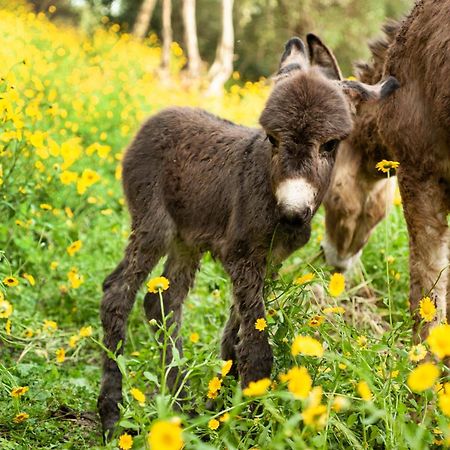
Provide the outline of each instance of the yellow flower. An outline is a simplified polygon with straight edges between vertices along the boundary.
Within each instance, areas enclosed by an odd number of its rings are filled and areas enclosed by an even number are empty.
[[[18,386],[20,387],[16,387],[11,390],[10,395],[15,398],[21,397],[23,395],[29,390],[29,387],[27,386]]]
[[[54,332],[58,327],[56,322],[51,320],[44,320],[43,329],[45,331]]]
[[[322,390],[321,386],[316,386],[318,387],[313,388],[309,396],[308,401],[308,407],[303,411],[302,416],[303,421],[305,425],[310,426],[316,429],[321,429],[325,426],[328,417],[326,405],[321,405],[322,394]]]
[[[132,436],[127,433],[123,433],[119,438],[119,440],[118,445],[121,450],[129,450],[132,448],[133,444],[133,440]]]
[[[265,319],[264,318],[260,318],[256,320],[255,325],[255,329],[259,331],[264,331],[267,326],[267,323]]]
[[[31,286],[34,286],[35,284],[35,277],[34,279],[33,275],[27,273],[23,273],[22,276],[24,278],[28,281]]]
[[[321,343],[315,339],[309,336],[297,336],[294,340],[292,344],[291,351],[293,356],[300,354],[306,355],[307,356],[311,356],[322,357],[324,352],[323,347]]]
[[[438,392],[438,403],[439,407],[444,414],[449,417],[450,417],[450,383],[446,382],[443,388],[443,389]]]
[[[324,316],[319,315],[315,315],[308,321],[308,325],[312,327],[318,327],[323,323],[325,319]]]
[[[208,397],[211,398],[215,398],[222,385],[222,379],[221,381],[218,377],[214,377],[209,381],[208,388]]]
[[[368,342],[367,337],[362,335],[357,338],[356,341],[359,347],[363,348],[363,349],[367,348],[367,346]]]
[[[170,284],[169,281],[166,277],[162,276],[161,277],[157,277],[150,280],[147,284],[148,292],[152,293],[156,293],[164,291],[168,289]]]
[[[219,421],[215,419],[211,419],[208,423],[208,428],[212,430],[215,430],[219,428],[220,423]]]
[[[413,346],[409,352],[409,360],[415,362],[416,362],[420,361],[424,359],[427,353],[427,351],[426,347],[422,344],[418,344],[418,345]]]
[[[78,241],[75,241],[67,247],[67,253],[71,256],[72,256],[77,252],[79,251],[82,246],[82,242],[80,240],[76,240]]]
[[[357,385],[357,391],[361,398],[365,401],[371,401],[372,399],[372,393],[366,381],[360,381]]]
[[[390,169],[397,169],[400,164],[399,162],[395,161],[388,161],[383,159],[383,160],[377,163],[375,167],[380,171],[385,173],[389,172]]]
[[[84,281],[84,277],[80,274],[78,272],[76,268],[72,268],[68,273],[67,275],[72,288],[77,290]]]
[[[80,336],[78,335],[74,335],[69,338],[69,347],[71,348],[75,348],[77,344],[80,339]]]
[[[310,406],[305,409],[302,414],[302,418],[305,425],[310,426],[317,429],[321,429],[325,426],[327,419],[327,407],[323,404],[315,406]]]
[[[13,308],[11,304],[6,300],[0,300],[0,318],[7,318],[12,314],[13,310]]]
[[[419,313],[421,318],[426,322],[432,322],[436,315],[436,307],[433,301],[428,297],[425,297],[420,301],[419,306]]]
[[[85,169],[82,174],[80,178],[78,178],[77,183],[77,191],[80,195],[85,193],[88,187],[89,187],[100,180],[100,175],[96,172],[90,169]]]
[[[334,297],[337,297],[343,293],[345,289],[345,278],[343,274],[339,273],[334,273],[331,278],[329,283],[328,290],[330,295]]]
[[[271,384],[271,382],[269,378],[263,378],[263,379],[256,381],[257,382],[251,381],[248,386],[248,387],[243,390],[244,395],[249,396],[257,396],[264,395],[267,391]]]
[[[426,342],[427,342],[431,350],[437,357],[441,359],[447,356],[450,356],[450,325],[444,324],[435,327],[431,330]]]
[[[19,283],[18,279],[14,278],[16,277],[8,276],[10,277],[5,277],[3,280],[3,282],[6,286],[10,287],[14,287],[18,285]]]
[[[195,332],[193,334],[192,332],[190,336],[190,340],[192,343],[196,343],[199,342],[199,334]]]
[[[345,313],[345,309],[342,307],[327,307],[322,310],[324,314],[333,314],[331,313],[339,314],[343,314]]]
[[[411,390],[418,393],[433,387],[439,376],[440,372],[436,365],[430,362],[426,362],[419,365],[414,369],[410,373],[407,379],[407,384]]]
[[[312,388],[312,380],[308,372],[308,370],[304,367],[293,367],[285,374],[280,375],[280,380],[284,382],[287,381],[288,383],[288,389],[296,398],[301,399],[306,399],[308,396]]]
[[[231,369],[233,362],[232,360],[227,360],[223,366],[222,365],[221,373],[222,377],[223,377],[227,376]]]
[[[14,417],[13,421],[16,423],[21,423],[28,419],[29,418],[29,414],[24,412],[21,412]]]
[[[56,351],[56,361],[59,363],[63,363],[65,359],[65,352],[64,348],[61,348]]]
[[[131,394],[138,403],[142,406],[145,404],[146,398],[145,394],[140,390],[136,388],[132,388],[130,392]]]
[[[154,422],[150,429],[150,432],[148,436],[148,441],[151,450],[181,450],[184,444],[181,425],[178,421],[165,421],[159,420]]]
[[[349,406],[349,400],[341,395],[337,395],[334,399],[332,403],[331,407],[334,411],[338,413],[348,408]]]
[[[34,333],[32,329],[28,328],[24,331],[24,333],[25,337],[29,338],[33,337]]]
[[[297,285],[302,285],[307,283],[313,280],[314,278],[314,274],[312,273],[308,273],[306,274],[296,278],[294,281],[294,284]]]
[[[92,326],[85,326],[87,327],[82,327],[79,331],[79,336],[82,337],[88,337],[92,336]]]
[[[77,181],[78,176],[76,172],[73,172],[66,170],[60,174],[60,180],[62,184],[67,185],[68,185]]]

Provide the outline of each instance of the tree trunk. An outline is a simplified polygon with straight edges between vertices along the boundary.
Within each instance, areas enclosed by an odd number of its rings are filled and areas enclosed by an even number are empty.
[[[132,34],[139,39],[143,39],[145,36],[149,27],[150,22],[156,2],[156,0],[143,0],[134,24]]]
[[[188,69],[189,75],[193,78],[199,77],[201,61],[198,46],[196,22],[196,4],[195,0],[183,0],[183,17],[185,37],[185,41],[187,49],[188,65]]]
[[[222,35],[217,50],[215,60],[208,74],[211,80],[207,93],[210,95],[220,95],[222,92],[224,84],[229,78],[233,71],[234,41],[233,14],[233,0],[222,0]]]
[[[172,5],[171,0],[163,0],[162,22],[163,26],[162,35],[163,42],[162,55],[161,67],[165,70],[169,70],[170,63],[171,45],[173,40],[172,36],[171,17],[172,9]]]

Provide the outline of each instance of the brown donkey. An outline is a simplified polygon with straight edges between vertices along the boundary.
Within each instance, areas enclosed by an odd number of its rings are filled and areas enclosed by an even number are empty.
[[[374,167],[380,160],[392,158],[382,140],[378,128],[377,118],[379,104],[366,102],[358,105],[352,133],[340,146],[336,159],[329,187],[324,199],[326,230],[322,245],[327,263],[341,271],[346,271],[358,260],[363,248],[377,224],[383,219],[392,203],[395,186],[395,178],[388,178]],[[369,45],[372,55],[371,63],[359,63],[355,66],[358,79],[364,83],[375,84],[382,79],[386,53],[400,27],[400,22],[390,21],[383,26],[385,36]]]
[[[447,298],[450,294],[448,287],[449,239],[447,216],[450,206],[450,131],[450,0],[423,0],[417,2],[409,16],[399,24],[390,24],[386,30],[388,40],[379,47],[373,46],[375,78],[368,81],[375,81],[383,75],[380,69],[384,63],[384,72],[397,77],[402,87],[390,99],[373,108],[366,122],[364,114],[353,133],[362,134],[363,139],[352,138],[346,146],[349,156],[346,161],[336,162],[334,179],[338,181],[342,173],[361,170],[355,177],[343,177],[340,183],[334,182],[326,196],[327,232],[328,239],[325,243],[325,252],[332,263],[347,259],[361,249],[368,236],[368,229],[357,229],[368,217],[373,227],[385,214],[384,208],[371,204],[370,196],[363,191],[358,198],[345,192],[355,189],[354,184],[366,179],[365,173],[370,173],[376,161],[387,157],[400,162],[397,174],[409,236],[410,258],[410,309],[415,321],[414,338],[419,339],[417,309],[421,297],[429,296],[435,301],[438,311],[435,323],[444,319],[447,314]],[[356,216],[356,224],[348,225],[348,215],[337,211],[350,198],[355,202],[346,209],[363,211],[362,216]],[[358,242],[350,252],[339,254],[339,241]],[[377,195],[371,194],[380,205],[384,202],[381,192]],[[354,155],[361,161],[357,169],[352,169]],[[429,326],[421,328],[421,336],[425,337],[428,332]],[[339,256],[333,259],[333,251]],[[374,211],[374,218],[369,216]]]
[[[349,99],[380,99],[396,89],[399,83],[393,78],[374,86],[340,80],[340,73],[333,56],[317,37],[308,35],[309,57],[302,41],[296,37],[287,42],[274,88],[260,117],[261,130],[246,128],[215,117],[202,110],[187,108],[172,108],[164,110],[145,123],[128,149],[123,162],[123,185],[132,220],[132,230],[123,260],[105,280],[101,313],[105,346],[113,352],[122,352],[127,320],[138,289],[160,258],[167,254],[164,273],[171,283],[169,290],[164,293],[164,312],[170,313],[168,328],[175,323],[173,340],[180,354],[183,346],[178,336],[183,302],[192,284],[202,254],[208,250],[222,262],[233,283],[234,301],[222,340],[222,358],[235,361],[243,385],[271,375],[272,353],[266,333],[255,330],[255,320],[264,317],[263,287],[267,261],[270,252],[279,262],[308,241],[310,234],[310,221],[320,204],[327,188],[339,142],[350,135],[352,127]],[[103,379],[98,404],[104,432],[111,431],[119,416],[118,404],[123,399],[121,374],[115,362],[105,355]],[[144,304],[147,318],[162,322],[160,303],[157,294],[146,293]],[[168,376],[168,386],[174,389],[180,381],[181,373],[173,367]],[[173,360],[170,347],[165,360]]]

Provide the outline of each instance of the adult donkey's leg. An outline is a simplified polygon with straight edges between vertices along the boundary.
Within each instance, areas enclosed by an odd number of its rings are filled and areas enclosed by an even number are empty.
[[[446,304],[448,268],[448,253],[449,235],[446,217],[447,211],[446,187],[437,182],[435,174],[418,174],[418,168],[412,168],[408,174],[405,167],[400,166],[398,173],[398,179],[404,207],[404,212],[409,234],[410,262],[410,309],[414,319],[414,339],[425,338],[428,334],[430,326],[443,320],[446,316],[447,309]],[[424,296],[428,296],[435,302],[437,309],[437,316],[433,322],[422,327],[419,334],[419,326],[421,319],[418,313],[419,303]]]
[[[263,257],[257,260],[253,257],[246,259],[241,257],[237,260],[229,259],[225,261],[225,266],[231,278],[233,285],[234,301],[240,320],[240,325],[238,334],[239,342],[236,347],[237,364],[242,386],[247,386],[250,381],[256,381],[270,376],[273,361],[273,357],[266,332],[255,330],[255,324],[257,319],[265,317],[263,295],[265,264]]]
[[[195,277],[195,273],[199,265],[200,253],[185,248],[179,244],[171,249],[166,262],[163,274],[169,281],[169,289],[162,294],[164,311],[161,310],[161,303],[159,294],[147,293],[144,300],[144,306],[148,320],[155,319],[160,327],[163,323],[163,312],[166,317],[166,330],[168,330],[175,324],[166,349],[165,360],[166,365],[171,363],[173,356],[173,345],[177,349],[181,358],[183,354],[182,345],[182,339],[179,335],[179,331],[181,326],[182,312],[182,305],[193,283]],[[172,391],[178,387],[181,380],[180,370],[176,367],[172,367],[169,372],[167,378],[167,385]],[[160,335],[160,341],[163,342],[165,330]]]
[[[125,339],[127,319],[134,303],[136,294],[140,286],[154,266],[165,253],[164,235],[157,236],[154,234],[137,232],[132,234],[123,259],[117,267],[106,279],[104,283],[104,294],[101,306],[101,318],[104,331],[104,344],[111,352],[122,353]],[[118,405],[122,400],[122,376],[116,363],[105,354],[103,360],[103,373],[100,393],[98,401],[98,406],[104,434],[111,433],[115,424],[120,417]],[[120,349],[116,350],[120,342],[122,342]]]

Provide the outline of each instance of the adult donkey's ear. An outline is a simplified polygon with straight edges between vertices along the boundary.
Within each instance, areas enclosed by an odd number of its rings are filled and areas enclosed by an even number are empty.
[[[370,101],[375,102],[383,99],[387,97],[400,87],[398,80],[394,76],[390,76],[374,85],[369,85],[356,80],[345,80],[339,81],[339,84],[343,90],[344,94],[348,97],[351,102],[356,105],[362,102]]]
[[[323,43],[319,37],[311,33],[307,34],[307,40],[310,65],[313,66],[318,66],[327,78],[335,80],[342,80],[342,74],[335,57],[329,48]]]
[[[297,37],[293,37],[285,44],[285,48],[280,61],[280,67],[276,75],[276,79],[283,78],[288,75],[292,72],[300,70],[305,70],[309,68],[309,62],[305,45],[301,39]]]

